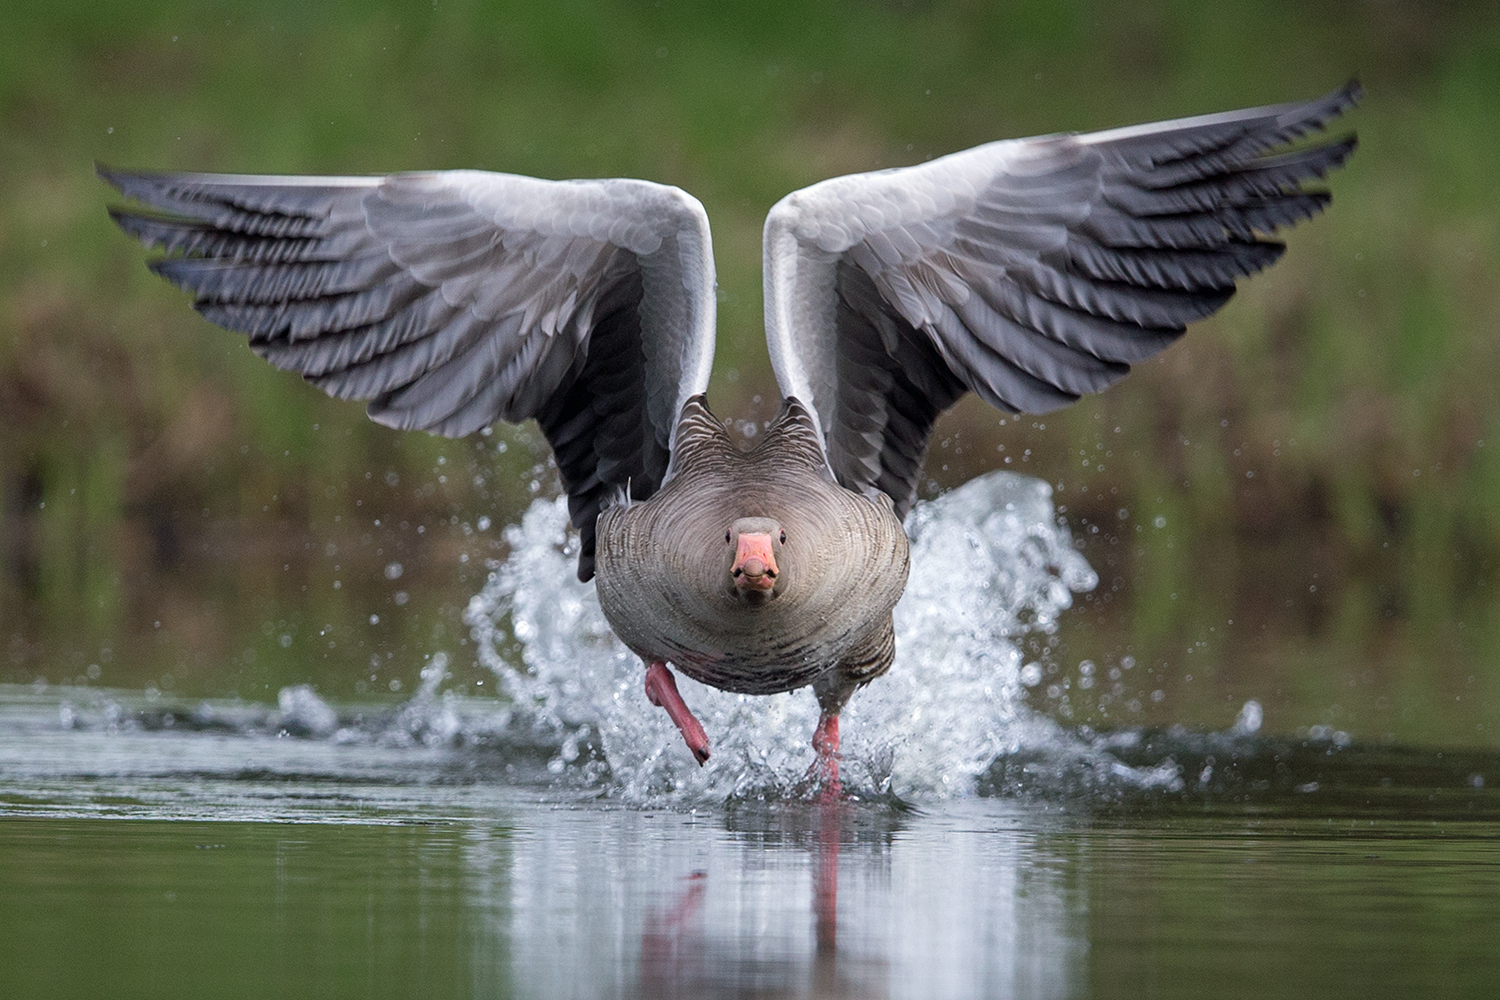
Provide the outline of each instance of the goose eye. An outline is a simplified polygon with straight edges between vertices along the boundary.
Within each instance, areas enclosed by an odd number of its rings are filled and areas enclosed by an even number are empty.
[[[780,533],[780,543],[784,545],[786,542],[786,534],[783,529]]]
[[[731,542],[731,531],[726,531],[725,538],[726,543]]]

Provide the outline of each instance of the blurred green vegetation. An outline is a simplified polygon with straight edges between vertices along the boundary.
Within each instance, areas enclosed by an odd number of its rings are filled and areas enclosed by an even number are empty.
[[[760,221],[783,193],[831,175],[913,162],[996,138],[1101,127],[1317,95],[1358,74],[1370,95],[1349,120],[1362,149],[1332,181],[1333,210],[1290,234],[1287,257],[1173,349],[1109,393],[1043,419],[1005,419],[970,400],[943,421],[929,457],[930,493],[1001,464],[1051,480],[1103,583],[1046,652],[1069,676],[1078,657],[1134,658],[1159,674],[1134,717],[1227,724],[1244,696],[1267,701],[1268,726],[1310,725],[1359,701],[1367,734],[1486,744],[1500,739],[1500,579],[1500,337],[1500,103],[1500,12],[1480,5],[1263,1],[1231,4],[1070,2],[558,3],[312,4],[66,0],[10,10],[0,46],[0,540],[0,680],[87,680],[91,663],[109,680],[253,696],[308,677],[333,690],[412,677],[425,654],[463,642],[460,610],[489,557],[504,556],[499,531],[550,478],[532,432],[508,427],[466,443],[392,434],[258,361],[233,337],[207,327],[109,223],[92,161],[139,168],[348,173],[473,166],[550,177],[634,175],[680,185],[702,198],[713,221],[721,289],[718,361],[711,395],[721,416],[769,416],[774,395],[760,321]],[[1097,698],[1047,699],[1037,701],[1100,722],[1121,718]]]

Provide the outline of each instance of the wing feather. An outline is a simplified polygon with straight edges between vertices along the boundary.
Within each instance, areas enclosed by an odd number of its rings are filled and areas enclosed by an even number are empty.
[[[677,420],[687,399],[705,390],[712,362],[715,306],[712,252],[706,216],[699,202],[675,188],[634,180],[552,181],[472,170],[362,178],[315,178],[99,171],[103,178],[142,206],[110,210],[123,230],[166,255],[151,262],[154,272],[193,295],[195,308],[214,323],[246,334],[253,349],[278,368],[297,371],[335,397],[367,399],[370,418],[393,427],[461,437],[497,420],[537,419],[554,447],[575,523],[584,537],[580,576],[592,575],[594,517],[627,489],[641,500],[667,479]]]
[[[772,208],[764,229],[768,345],[782,394],[799,399],[815,414],[831,470],[850,489],[885,492],[906,511],[935,416],[967,390],[1011,412],[1046,412],[1105,388],[1179,337],[1187,324],[1217,310],[1231,297],[1239,280],[1274,264],[1285,247],[1270,234],[1314,216],[1329,204],[1328,193],[1303,187],[1343,164],[1356,148],[1354,136],[1286,150],[1286,146],[1320,129],[1359,101],[1360,85],[1355,82],[1315,100],[1077,135],[1059,135],[991,143],[917,166],[835,178],[793,193]]]

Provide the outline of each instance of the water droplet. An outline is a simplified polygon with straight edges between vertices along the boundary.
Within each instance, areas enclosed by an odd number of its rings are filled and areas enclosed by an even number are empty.
[[[1060,733],[1048,719],[1030,712],[1020,694],[1024,684],[1043,682],[1043,664],[1025,661],[1016,642],[1029,632],[1050,633],[1076,593],[1096,587],[1098,578],[1058,522],[1049,486],[1034,479],[999,471],[915,508],[906,523],[912,543],[912,570],[906,594],[895,610],[898,660],[887,675],[859,692],[843,713],[846,783],[910,797],[966,795],[998,755],[1013,750],[1020,733]],[[585,721],[594,725],[610,777],[623,801],[653,801],[665,795],[686,804],[793,785],[804,774],[813,755],[808,741],[820,713],[809,690],[748,699],[706,687],[678,674],[679,687],[714,740],[715,758],[701,770],[681,746],[681,738],[664,713],[651,710],[639,683],[641,663],[614,638],[599,609],[593,586],[578,584],[565,545],[569,537],[566,499],[535,501],[519,523],[504,529],[511,556],[497,565],[464,614],[481,658],[520,711],[532,707],[540,721],[568,733]],[[508,661],[519,642],[522,663]],[[732,764],[742,759],[756,762],[751,769]]]

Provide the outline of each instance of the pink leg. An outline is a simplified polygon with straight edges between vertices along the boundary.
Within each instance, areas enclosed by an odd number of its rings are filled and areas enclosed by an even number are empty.
[[[686,705],[679,693],[673,676],[664,662],[656,661],[648,664],[645,679],[645,691],[652,704],[664,708],[681,732],[688,747],[701,766],[710,758],[709,745],[705,730]]]
[[[838,713],[823,712],[812,740],[817,756],[812,773],[823,782],[822,796],[825,800],[838,798],[841,793],[838,754],[840,743]]]

